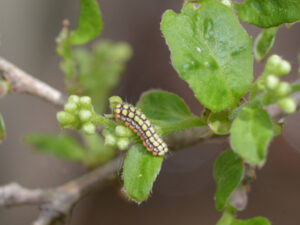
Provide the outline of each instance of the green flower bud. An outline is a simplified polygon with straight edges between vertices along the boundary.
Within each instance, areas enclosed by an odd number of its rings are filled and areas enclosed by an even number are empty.
[[[90,135],[95,134],[96,130],[96,126],[92,123],[87,123],[83,125],[82,129],[84,134]]]
[[[61,111],[57,113],[56,116],[57,119],[60,125],[63,126],[74,123],[75,121],[75,117],[71,114],[67,112]]]
[[[297,106],[295,102],[292,98],[286,97],[285,98],[281,98],[277,103],[278,105],[282,110],[284,112],[288,114],[294,113],[296,110]]]
[[[289,83],[287,82],[280,82],[276,88],[275,91],[277,96],[279,97],[283,97],[289,95],[291,91],[291,87]]]
[[[266,64],[265,71],[265,73],[269,74],[273,74],[279,76],[283,76],[288,74],[291,70],[291,66],[289,62],[285,60],[283,60],[280,56],[276,55],[271,55],[273,56],[270,56]]]
[[[82,122],[86,122],[90,120],[92,116],[92,115],[91,111],[87,110],[80,110],[79,115],[80,119]]]
[[[91,108],[92,102],[91,98],[88,96],[82,96],[84,97],[80,97],[79,101],[81,106],[84,108]]]
[[[115,131],[116,135],[120,136],[121,137],[130,137],[132,135],[132,131],[128,128],[124,126],[120,125],[118,125],[117,127],[116,125]]]
[[[77,105],[76,104],[72,102],[69,102],[65,104],[64,109],[66,112],[73,113],[74,114],[75,113],[77,109]]]
[[[283,59],[279,56],[277,55],[273,55],[269,57],[266,64],[266,70],[270,71],[271,69],[271,71],[279,65],[281,64],[282,60]]]
[[[277,75],[281,76],[288,75],[286,74],[290,73],[291,69],[291,65],[288,61],[284,60],[278,65],[277,70]]]
[[[105,145],[109,146],[114,147],[116,146],[117,140],[115,136],[110,134],[109,134],[105,136]]]
[[[68,98],[68,102],[71,102],[77,104],[79,103],[79,97],[75,95],[72,95]]]
[[[267,88],[271,90],[274,90],[278,85],[280,81],[279,78],[274,75],[270,75],[266,77],[265,83]]]
[[[119,138],[117,143],[117,147],[121,150],[126,150],[128,147],[130,143],[128,138]]]

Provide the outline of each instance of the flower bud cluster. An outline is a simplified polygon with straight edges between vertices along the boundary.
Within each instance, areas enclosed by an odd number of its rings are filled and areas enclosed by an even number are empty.
[[[277,76],[284,76],[290,73],[291,69],[291,66],[289,62],[281,58],[281,57],[277,55],[273,55],[268,58],[265,68],[265,73],[268,74],[273,74]]]
[[[96,127],[92,121],[94,113],[93,107],[92,105],[91,98],[87,96],[84,96],[80,97],[75,95],[71,95],[69,98],[67,103],[65,104],[64,111],[62,111],[58,112],[56,116],[60,126],[63,128],[69,128],[78,130],[81,129],[86,134],[95,134],[96,130]]]
[[[133,133],[128,127],[121,125],[119,125],[115,127],[115,129],[108,128],[104,129],[102,133],[105,138],[105,145],[113,147],[116,147],[121,150],[125,150],[128,149],[130,142],[130,138],[133,134]]]
[[[269,58],[266,64],[264,75],[264,79],[260,82],[259,87],[260,89],[264,89],[271,94],[280,108],[286,113],[292,113],[296,111],[296,103],[292,98],[288,97],[292,90],[291,86],[288,82],[280,81],[280,77],[287,75],[291,70],[291,64],[277,55],[273,55],[269,57]]]

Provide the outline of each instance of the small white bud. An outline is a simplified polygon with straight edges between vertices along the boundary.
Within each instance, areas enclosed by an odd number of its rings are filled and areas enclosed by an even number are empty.
[[[291,91],[291,87],[289,83],[287,82],[280,82],[276,88],[275,91],[277,96],[279,97],[283,97],[288,95],[288,93],[289,95]]]
[[[268,76],[267,77],[265,83],[267,88],[271,90],[274,90],[278,85],[280,81],[279,82],[279,78],[274,75],[270,75]]]
[[[96,128],[94,124],[90,123],[85,123],[87,124],[84,124],[82,128],[84,133],[88,135],[95,134],[96,130]]]
[[[278,67],[278,73],[276,73],[280,76],[283,76],[289,74],[291,70],[291,64],[287,61],[285,60],[284,59]]]
[[[79,98],[81,99],[79,100],[81,105],[84,106],[90,106],[91,104],[91,98],[88,96],[84,96]]]
[[[113,147],[117,146],[116,145],[117,140],[116,137],[110,134],[109,134],[105,136],[105,145]]]
[[[64,109],[65,111],[71,113],[75,113],[75,112],[77,109],[77,105],[73,102],[67,102],[69,103],[65,104]]]
[[[79,114],[80,120],[83,122],[89,121],[91,119],[92,115],[92,113],[88,110],[81,110]]]
[[[296,110],[297,106],[294,100],[291,98],[285,97],[287,98],[283,98],[279,100],[278,101],[277,103],[278,105],[282,110],[283,111],[288,114],[294,113]]]
[[[68,102],[72,102],[76,104],[79,103],[79,97],[75,95],[71,95],[68,99]]]
[[[118,148],[121,150],[126,150],[128,148],[129,144],[129,139],[127,138],[120,138],[117,143]]]

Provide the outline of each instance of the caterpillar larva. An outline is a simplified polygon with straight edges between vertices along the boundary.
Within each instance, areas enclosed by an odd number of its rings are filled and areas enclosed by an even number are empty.
[[[168,150],[166,143],[162,139],[151,124],[149,120],[146,118],[145,114],[141,112],[141,110],[127,103],[116,103],[114,110],[115,118],[122,121],[127,126],[133,131],[138,134],[143,142],[144,146],[155,156],[159,155],[160,156],[164,155]]]

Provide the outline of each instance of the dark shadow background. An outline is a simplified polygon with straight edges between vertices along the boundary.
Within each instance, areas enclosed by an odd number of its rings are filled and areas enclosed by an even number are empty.
[[[215,186],[212,176],[213,163],[217,155],[229,146],[213,144],[203,144],[172,155],[165,161],[160,175],[153,189],[151,198],[140,206],[127,202],[121,198],[117,187],[110,187],[90,195],[76,206],[70,225],[102,225],[157,224],[162,225],[169,224],[178,225],[185,224],[194,225],[199,224],[214,225],[221,214],[215,210],[213,201]],[[158,88],[174,92],[183,97],[196,114],[200,113],[201,107],[186,84],[178,78],[170,63],[169,52],[160,31],[160,17],[166,9],[173,9],[178,12],[183,0],[157,0],[153,1],[129,0],[99,0],[105,26],[102,38],[109,38],[116,41],[127,41],[133,46],[134,54],[122,79],[121,85],[115,92],[134,104],[143,91],[153,88]],[[79,9],[79,1],[71,0],[0,0],[0,55],[11,61],[24,70],[63,91],[63,74],[58,68],[58,58],[55,52],[55,38],[60,30],[62,19],[69,18],[75,28]],[[63,161],[46,155],[34,153],[22,140],[25,134],[32,132],[59,132],[55,116],[57,108],[35,97],[13,94],[0,102],[0,110],[6,122],[8,134],[8,138],[0,147],[0,185],[15,181],[32,188],[55,186],[78,176],[84,172],[84,168],[77,164]],[[273,225],[289,224],[298,225],[300,221],[299,209],[300,195],[300,155],[299,144],[300,113],[287,118],[287,124],[283,135],[276,138],[271,145],[267,164],[258,174],[257,181],[253,183],[247,209],[238,215],[242,218],[257,216],[266,216],[271,220]],[[273,52],[277,53],[293,63],[293,75],[287,79],[294,81],[297,77],[297,57],[299,50],[300,23],[289,29],[283,27],[279,32]],[[35,207],[25,207],[0,210],[0,225],[29,224],[36,218],[38,211]],[[254,38],[260,30],[251,26],[245,26]],[[256,76],[261,72],[262,66],[255,64],[255,72]]]

